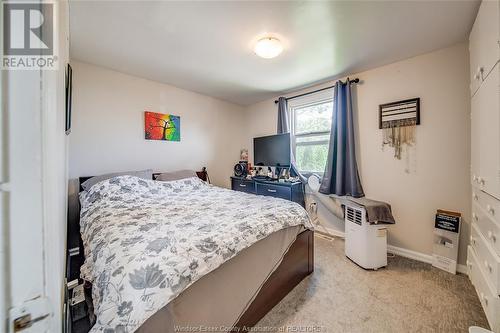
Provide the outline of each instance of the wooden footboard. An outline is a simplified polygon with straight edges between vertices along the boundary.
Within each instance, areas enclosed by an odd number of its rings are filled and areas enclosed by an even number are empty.
[[[272,273],[246,311],[240,318],[235,327],[240,329],[252,327],[272,309],[277,304],[298,284],[308,275],[312,273],[314,269],[314,232],[310,230],[306,230],[298,235],[296,240],[291,246],[276,270]]]

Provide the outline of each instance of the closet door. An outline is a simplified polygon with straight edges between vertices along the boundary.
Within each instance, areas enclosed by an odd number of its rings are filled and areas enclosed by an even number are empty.
[[[478,15],[469,36],[469,46],[470,68],[470,90],[471,96],[474,96],[477,91],[481,85],[482,79],[480,71],[480,34],[479,22],[480,16]]]
[[[471,182],[473,186],[480,187],[480,155],[481,151],[480,134],[480,117],[481,115],[480,110],[479,99],[478,95],[474,95],[471,99]]]
[[[484,0],[481,4],[479,11],[469,37],[470,64],[471,84],[471,94],[474,95],[481,83],[489,74],[497,62],[500,58],[500,47],[499,43],[500,29],[500,1],[496,0],[492,1]]]
[[[500,95],[499,91],[500,85],[500,73],[498,64],[483,83],[477,93],[480,111],[479,121],[480,125],[479,129],[480,145],[480,165],[479,169],[480,181],[483,190],[496,198],[500,199],[500,105]]]

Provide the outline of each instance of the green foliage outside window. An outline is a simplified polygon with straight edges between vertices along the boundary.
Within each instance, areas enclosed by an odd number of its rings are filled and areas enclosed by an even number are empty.
[[[296,142],[295,157],[297,166],[300,171],[322,173],[325,168],[327,159],[329,143],[329,133],[331,125],[333,102],[324,102],[300,107],[294,108],[294,117],[295,121],[294,126],[295,144]]]
[[[303,171],[319,173],[323,173],[325,168],[327,159],[328,151],[328,145],[317,145],[313,146],[296,146],[296,164],[300,171]]]

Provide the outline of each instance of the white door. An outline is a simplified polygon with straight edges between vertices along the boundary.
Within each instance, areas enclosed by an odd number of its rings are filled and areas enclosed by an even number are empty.
[[[481,151],[480,142],[480,118],[481,116],[480,109],[478,93],[471,97],[471,183],[475,186],[480,187],[479,179],[480,173],[479,167],[480,161],[480,155]]]
[[[483,83],[474,97],[478,97],[480,112],[480,131],[479,135],[480,139],[480,169],[479,173],[481,178],[482,188],[487,193],[500,199],[500,119],[500,72],[497,64]]]
[[[7,181],[7,176],[6,172],[8,163],[7,158],[7,153],[5,136],[7,127],[6,122],[7,118],[3,107],[5,99],[4,95],[5,81],[5,72],[0,70],[0,289],[0,331],[5,332],[7,328],[6,322],[8,301],[7,296],[7,266],[6,268],[7,250],[7,215],[8,195],[6,191],[5,185]],[[3,27],[0,23],[0,36],[3,36]],[[3,17],[3,13],[2,6],[0,6],[0,17]],[[2,47],[0,44],[0,50]]]
[[[470,68],[470,90],[471,96],[474,96],[478,89],[482,81],[481,70],[480,66],[481,66],[480,52],[481,44],[480,46],[481,38],[480,40],[481,26],[480,28],[481,23],[480,21],[481,17],[478,13],[469,36],[469,46]],[[482,12],[481,7],[480,8],[480,12]]]
[[[472,95],[478,89],[480,84],[488,75],[500,57],[499,39],[500,31],[500,2],[497,0],[492,1],[484,0],[481,4],[475,21],[469,37],[471,88]]]
[[[9,190],[6,194],[8,198],[7,229],[8,252],[7,261],[9,274],[7,278],[10,318],[13,319],[22,317],[24,302],[45,297],[44,286],[44,245],[42,181],[42,148],[41,141],[42,135],[40,94],[41,75],[40,71],[25,71],[7,72],[6,84],[8,89],[7,100],[7,144],[2,148],[6,149],[7,161],[7,179]],[[48,321],[38,321],[40,325]]]
[[[0,132],[1,151],[0,176],[1,189],[0,214],[2,225],[0,268],[0,280],[2,291],[0,299],[1,323],[0,332],[13,332],[16,324],[21,332],[61,332],[63,327],[62,314],[63,305],[66,209],[67,196],[66,141],[64,130],[64,70],[68,58],[67,45],[67,2],[55,2],[54,26],[56,30],[59,50],[59,70],[7,70],[3,71],[2,108]]]

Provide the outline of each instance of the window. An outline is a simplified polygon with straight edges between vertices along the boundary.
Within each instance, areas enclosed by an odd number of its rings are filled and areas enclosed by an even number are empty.
[[[294,100],[290,101],[291,119],[292,145],[294,152],[296,165],[300,172],[305,173],[316,173],[322,175],[326,165],[329,146],[329,141],[333,108],[332,94],[329,90],[328,93],[310,95],[298,100]]]

